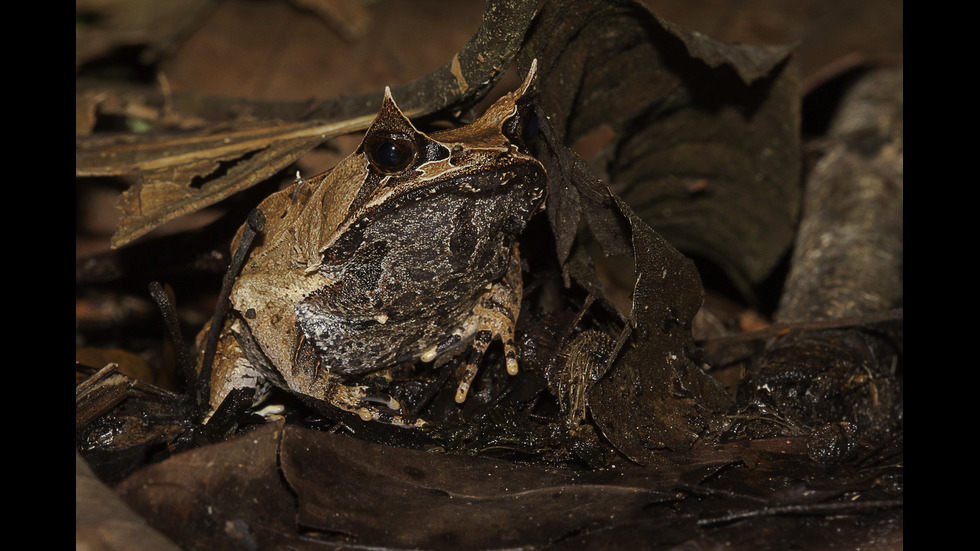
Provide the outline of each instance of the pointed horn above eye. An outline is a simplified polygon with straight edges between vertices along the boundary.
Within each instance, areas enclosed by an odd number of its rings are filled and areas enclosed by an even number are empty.
[[[390,87],[386,86],[381,106],[377,115],[367,130],[367,134],[379,132],[394,132],[413,133],[417,132],[414,126],[405,114],[400,109],[393,98]]]
[[[390,102],[392,104],[397,108],[397,104],[395,102],[391,93],[391,90],[389,86],[385,86],[385,90],[383,100],[383,105]]]
[[[381,116],[386,114],[390,116],[394,115],[398,118],[408,120],[407,118],[398,106],[394,99],[389,86],[385,86],[385,91],[378,117],[381,118]]]
[[[530,88],[536,77],[537,61],[535,57],[531,63],[530,67],[523,83],[518,91],[518,96],[523,96]]]

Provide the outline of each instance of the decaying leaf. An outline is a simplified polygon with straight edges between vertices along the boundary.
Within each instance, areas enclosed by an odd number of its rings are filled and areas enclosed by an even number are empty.
[[[584,421],[589,410],[589,394],[597,381],[606,373],[615,343],[607,334],[593,330],[587,330],[580,334],[561,350],[558,357],[550,364],[551,369],[546,373],[551,393],[556,397],[566,421],[571,428],[576,428]]]
[[[402,450],[392,451],[359,441],[341,442],[310,431],[288,430],[283,442],[282,463],[284,477],[299,495],[299,523],[325,533],[342,533],[361,543],[429,548],[456,546],[467,549],[545,544],[614,515],[620,523],[637,519],[645,508],[674,500],[676,495],[668,485],[642,485],[628,478],[587,486],[588,477],[568,471],[546,469],[478,458]],[[591,505],[572,516],[567,513],[585,500]],[[345,466],[345,475],[338,478],[332,465]],[[708,466],[706,473],[717,467]]]

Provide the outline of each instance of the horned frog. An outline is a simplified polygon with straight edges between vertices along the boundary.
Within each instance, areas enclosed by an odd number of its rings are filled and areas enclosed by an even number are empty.
[[[268,196],[258,207],[266,217],[266,229],[250,252],[231,292],[231,313],[222,325],[211,380],[210,406],[215,409],[234,388],[275,385],[369,419],[407,427],[421,427],[426,421],[403,413],[397,401],[356,384],[358,376],[404,361],[430,361],[458,346],[470,344],[471,352],[458,383],[456,402],[464,402],[484,353],[494,339],[502,340],[509,374],[519,371],[513,335],[522,293],[521,265],[516,239],[532,216],[541,209],[546,191],[544,166],[529,153],[524,138],[536,128],[529,94],[536,70],[534,64],[520,88],[500,98],[473,124],[429,134],[418,131],[396,105],[387,88],[380,111],[356,150],[331,170]]]

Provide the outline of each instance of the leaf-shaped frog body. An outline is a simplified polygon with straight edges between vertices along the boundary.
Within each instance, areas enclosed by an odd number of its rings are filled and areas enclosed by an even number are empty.
[[[481,355],[494,338],[503,340],[510,374],[518,371],[512,336],[522,293],[520,266],[515,239],[541,205],[546,190],[543,165],[527,153],[523,138],[535,121],[526,96],[534,76],[534,67],[519,90],[503,96],[474,124],[427,135],[415,129],[386,91],[381,110],[356,151],[330,171],[270,196],[259,206],[267,220],[266,231],[249,255],[231,293],[233,312],[223,329],[212,380],[211,404],[215,408],[233,388],[270,382],[369,418],[413,426],[423,422],[397,415],[398,404],[386,397],[367,396],[364,388],[343,381],[408,359],[430,360],[459,343],[473,339],[473,353],[458,386],[457,401],[464,401]],[[379,400],[396,413],[377,407]]]

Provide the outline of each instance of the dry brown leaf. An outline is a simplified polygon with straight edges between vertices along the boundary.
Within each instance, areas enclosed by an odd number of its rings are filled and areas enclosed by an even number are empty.
[[[343,133],[366,128],[376,112],[382,95],[380,91],[366,96],[325,101],[306,115],[310,122],[285,123],[273,122],[218,132],[211,128],[183,138],[132,135],[122,138],[76,137],[76,176],[140,173],[140,183],[120,200],[124,216],[112,240],[113,247],[121,246],[147,233],[165,222],[198,210],[267,178],[325,140]],[[512,59],[530,21],[534,6],[524,2],[502,0],[488,4],[484,23],[466,46],[440,69],[415,82],[394,88],[393,93],[406,115],[412,117],[431,113],[455,104],[463,111],[478,102],[500,78]],[[84,119],[75,126],[87,126]]]

